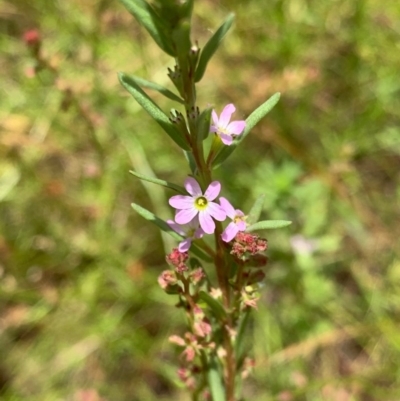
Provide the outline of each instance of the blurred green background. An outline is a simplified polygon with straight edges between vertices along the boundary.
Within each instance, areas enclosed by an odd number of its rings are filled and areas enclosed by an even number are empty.
[[[112,401],[188,400],[187,394],[176,386],[176,349],[166,341],[169,335],[184,331],[184,315],[173,306],[177,300],[162,293],[156,278],[165,267],[164,256],[172,243],[130,209],[132,200],[167,218],[172,216],[165,199],[172,195],[152,186],[145,186],[127,172],[133,168],[144,173],[153,170],[160,177],[181,184],[188,170],[180,151],[117,82],[117,71],[135,74],[170,87],[166,73],[173,64],[116,0],[56,1],[4,0],[0,2],[1,91],[0,104],[0,399],[6,401]],[[369,0],[247,0],[195,1],[193,36],[201,47],[231,10],[238,20],[199,85],[199,107],[214,105],[219,112],[230,101],[237,106],[236,118],[244,118],[275,92],[283,92],[280,102],[214,176],[223,182],[224,195],[246,212],[259,194],[266,193],[265,219],[292,219],[292,227],[264,233],[269,242],[267,278],[249,339],[253,344],[257,367],[243,389],[247,400],[306,401],[400,400],[400,212],[400,2]],[[35,57],[23,39],[24,32],[37,28],[42,38],[41,56],[47,66],[35,72]],[[166,112],[176,105],[152,93]]]

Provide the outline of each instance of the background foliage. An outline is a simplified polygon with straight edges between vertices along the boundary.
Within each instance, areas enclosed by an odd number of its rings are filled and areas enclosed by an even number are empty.
[[[184,318],[155,282],[164,265],[164,250],[173,245],[130,209],[131,200],[148,206],[164,219],[172,216],[166,202],[168,196],[153,185],[145,185],[127,172],[133,167],[144,174],[152,170],[160,177],[181,184],[187,170],[179,150],[118,84],[117,71],[132,73],[168,86],[167,68],[173,65],[117,1],[51,1],[4,0],[0,4],[1,55],[0,138],[0,374],[1,400],[10,401],[186,400],[186,394],[176,389],[174,348],[167,341],[168,336],[183,330]],[[262,192],[266,194],[265,219],[292,219],[291,227],[268,233],[270,262],[264,292],[249,340],[254,346],[256,369],[244,388],[248,400],[331,400],[334,401],[400,399],[400,297],[399,216],[400,194],[400,73],[400,3],[374,0],[275,0],[221,1],[198,0],[195,4],[194,33],[201,47],[230,10],[236,13],[236,26],[212,61],[198,90],[202,107],[212,104],[219,110],[232,101],[243,118],[277,90],[283,93],[278,106],[263,120],[217,174],[229,198],[245,212]],[[23,33],[35,27],[41,32],[43,56],[51,66],[34,74],[35,60],[22,39]],[[171,105],[165,99],[153,94],[166,111]]]

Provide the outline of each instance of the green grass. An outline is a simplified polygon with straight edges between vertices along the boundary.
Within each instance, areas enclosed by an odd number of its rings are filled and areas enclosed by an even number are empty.
[[[176,387],[176,356],[167,336],[184,331],[184,317],[157,285],[157,275],[165,268],[164,253],[172,244],[131,210],[131,201],[144,205],[166,219],[171,215],[164,202],[171,193],[161,193],[130,175],[129,170],[152,169],[159,177],[181,184],[187,170],[179,150],[118,84],[117,71],[133,73],[169,86],[166,72],[173,62],[163,55],[117,1],[30,2],[5,0],[0,6],[1,29],[0,162],[0,398],[5,401],[104,400],[187,400],[187,395]],[[398,326],[400,303],[399,207],[400,203],[400,74],[399,30],[400,5],[371,0],[317,2],[301,0],[195,2],[194,36],[201,46],[230,10],[236,13],[236,23],[199,85],[199,105],[214,104],[218,110],[232,101],[243,118],[275,92],[283,93],[279,103],[215,175],[223,182],[225,195],[246,212],[260,193],[266,193],[265,219],[292,219],[290,228],[268,232],[270,262],[262,298],[248,343],[253,343],[257,369],[244,387],[245,399],[332,401],[394,400],[400,398],[400,336]],[[57,72],[41,71],[32,79],[25,73],[35,62],[21,39],[24,30],[38,26],[43,38],[43,53]],[[315,241],[317,249],[309,255],[290,245],[296,235]],[[177,106],[153,94],[164,110]]]

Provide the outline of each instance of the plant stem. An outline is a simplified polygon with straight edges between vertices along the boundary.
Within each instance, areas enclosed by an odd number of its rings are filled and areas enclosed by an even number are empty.
[[[215,252],[213,252],[214,260],[218,283],[222,293],[224,307],[227,313],[227,318],[220,322],[223,333],[223,344],[226,352],[225,363],[224,381],[226,393],[226,401],[235,401],[236,358],[231,338],[231,333],[234,328],[233,323],[231,307],[231,288],[228,281],[230,276],[229,266],[225,256],[225,248],[221,238],[222,226],[220,222],[216,222],[215,237]],[[211,153],[206,163],[202,142],[197,140],[197,122],[196,89],[193,74],[188,74],[187,76],[183,75],[183,82],[185,106],[187,114],[190,134],[190,143],[193,155],[201,183],[205,189],[212,182],[212,174],[211,163],[219,145],[218,141],[214,140]],[[180,65],[181,71],[188,71],[187,66]],[[205,367],[208,361],[204,361]]]

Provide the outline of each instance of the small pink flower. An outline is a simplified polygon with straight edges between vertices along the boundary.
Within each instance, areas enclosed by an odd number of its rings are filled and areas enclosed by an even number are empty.
[[[171,270],[164,270],[158,278],[158,282],[161,287],[161,288],[165,290],[168,286],[173,285],[177,283],[177,279],[175,273]]]
[[[222,234],[221,237],[224,242],[230,242],[236,235],[240,231],[246,231],[246,224],[245,219],[246,217],[242,211],[238,209],[235,210],[229,201],[226,198],[222,197],[220,199],[221,208],[222,207],[226,214],[232,221],[226,228]]]
[[[176,232],[186,238],[179,243],[178,248],[179,252],[183,253],[188,251],[190,247],[193,240],[200,238],[204,235],[203,228],[199,227],[199,223],[198,218],[194,218],[193,220],[186,224],[181,225],[172,220],[167,220],[167,224]]]
[[[171,335],[168,340],[172,343],[182,347],[186,345],[186,344],[185,340],[181,337],[177,335]]]
[[[232,114],[236,111],[234,104],[228,104],[223,110],[219,118],[214,109],[212,112],[213,125],[212,123],[209,131],[218,134],[225,145],[231,145],[233,140],[232,135],[239,136],[244,130],[247,123],[243,120],[230,122]]]
[[[169,199],[169,204],[179,211],[175,214],[175,222],[182,225],[188,223],[198,216],[200,226],[205,233],[210,234],[214,233],[215,229],[215,225],[213,218],[219,221],[224,221],[226,218],[226,214],[220,205],[212,201],[219,195],[221,188],[221,184],[217,181],[211,182],[204,194],[203,194],[199,184],[194,178],[188,177],[185,181],[184,185],[187,191],[192,196],[176,195]]]
[[[36,29],[30,29],[23,34],[23,39],[25,43],[29,46],[37,45],[40,41],[41,40],[39,31]]]

